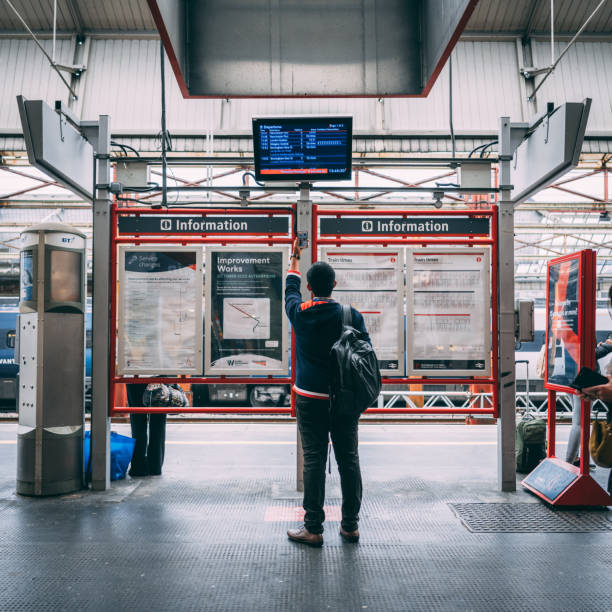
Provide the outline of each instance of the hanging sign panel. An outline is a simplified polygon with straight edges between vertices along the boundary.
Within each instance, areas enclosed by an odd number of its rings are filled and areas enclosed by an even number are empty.
[[[202,373],[202,302],[203,286],[202,251],[200,247],[149,246],[119,246],[118,266],[119,296],[118,373],[122,375],[128,374],[151,375],[170,375],[187,374],[198,375]]]
[[[363,315],[366,328],[369,334],[378,359],[381,372],[388,375],[404,375],[404,324],[403,320],[404,300],[404,249],[379,249],[375,250],[360,248],[328,248],[321,251],[323,261],[327,261],[335,269],[337,285],[332,295],[341,303],[351,305]]]
[[[434,217],[428,218],[424,216],[407,217],[359,216],[348,216],[320,216],[319,221],[320,236],[358,236],[362,237],[373,236],[408,236],[412,235],[419,236],[485,236],[489,234],[490,218],[477,218],[453,216],[449,217]]]
[[[144,235],[161,234],[214,235],[237,234],[246,235],[255,234],[278,235],[288,235],[290,231],[290,216],[247,215],[160,215],[120,215],[118,219],[118,228],[119,234],[131,235],[138,234]]]
[[[548,280],[547,287],[546,370],[545,387],[575,394],[578,392],[570,386],[582,366],[593,367],[594,353],[595,279],[595,253],[589,249],[574,254],[551,260],[548,264],[547,272]]]
[[[476,248],[462,249],[445,248],[444,250],[424,249],[407,249],[408,292],[407,308],[408,326],[408,375],[425,375],[482,376],[490,374],[490,338],[491,330],[489,266],[489,250]]]
[[[206,325],[205,374],[288,374],[287,350],[288,346],[288,335],[287,320],[284,314],[284,273],[288,264],[288,248],[270,247],[211,247],[206,249]]]

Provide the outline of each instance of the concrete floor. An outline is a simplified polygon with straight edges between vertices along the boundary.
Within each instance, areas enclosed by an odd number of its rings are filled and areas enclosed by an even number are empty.
[[[612,611],[612,530],[575,532],[469,532],[455,514],[449,503],[513,504],[536,515],[542,503],[522,490],[503,494],[496,491],[496,428],[492,426],[436,425],[362,425],[360,434],[364,492],[361,526],[362,541],[357,545],[343,543],[337,533],[340,498],[336,469],[329,479],[325,544],[322,549],[309,549],[286,540],[285,529],[298,524],[301,499],[295,491],[295,426],[283,424],[169,424],[164,476],[118,482],[108,493],[83,492],[58,498],[32,499],[14,496],[16,424],[0,424],[0,611],[68,610],[298,610],[483,610]],[[562,457],[569,427],[558,427],[558,454]],[[594,477],[605,484],[608,470],[597,469]],[[611,513],[598,511],[596,518],[608,525]],[[115,430],[128,434],[129,426],[116,425]]]

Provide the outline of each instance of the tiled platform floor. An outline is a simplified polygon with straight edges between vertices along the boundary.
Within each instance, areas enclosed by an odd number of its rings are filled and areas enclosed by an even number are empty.
[[[14,491],[16,425],[0,424],[0,611],[105,610],[147,610],[274,611],[365,610],[592,611],[612,610],[612,532],[556,533],[470,533],[457,518],[448,503],[541,503],[523,491],[507,495],[496,491],[496,428],[492,426],[432,425],[363,425],[361,453],[365,492],[361,526],[362,540],[357,546],[341,542],[338,532],[339,485],[334,468],[328,489],[328,520],[323,549],[309,549],[286,540],[285,532],[299,515],[301,499],[295,491],[295,426],[283,424],[173,424],[168,427],[167,459],[163,476],[123,481],[106,493],[82,493],[58,498],[38,499],[16,498]],[[568,427],[559,427],[560,445],[567,436]],[[596,470],[595,476],[604,483],[608,471]],[[608,511],[598,515],[610,520]],[[130,430],[119,424],[120,433]]]

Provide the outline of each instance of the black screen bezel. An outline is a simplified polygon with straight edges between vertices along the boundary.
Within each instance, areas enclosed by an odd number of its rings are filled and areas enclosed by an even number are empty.
[[[253,130],[254,163],[256,180],[262,182],[272,182],[305,181],[309,182],[320,181],[334,181],[351,180],[352,176],[352,130],[353,116],[313,116],[311,117],[267,117],[253,118],[252,122]],[[315,175],[307,173],[300,173],[276,175],[261,175],[261,156],[259,144],[259,132],[261,123],[268,123],[272,121],[277,121],[280,123],[291,123],[307,127],[310,124],[328,120],[331,121],[338,120],[347,122],[348,130],[347,146],[346,149],[347,171],[341,174],[327,175]]]

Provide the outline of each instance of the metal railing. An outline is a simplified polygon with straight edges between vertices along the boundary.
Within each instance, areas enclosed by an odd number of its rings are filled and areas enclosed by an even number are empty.
[[[469,391],[441,391],[383,390],[379,395],[377,407],[386,409],[399,407],[400,403],[404,403],[406,407],[416,410],[420,409],[441,408],[456,409],[463,412],[472,408],[476,410],[489,409],[493,407],[492,393],[473,393]],[[548,414],[548,394],[546,390],[541,392],[516,392],[516,409],[521,412],[527,411],[544,416]],[[565,394],[557,394],[557,417],[564,418],[571,418],[572,408],[570,396]],[[592,416],[607,411],[606,407],[599,399],[592,403]]]

